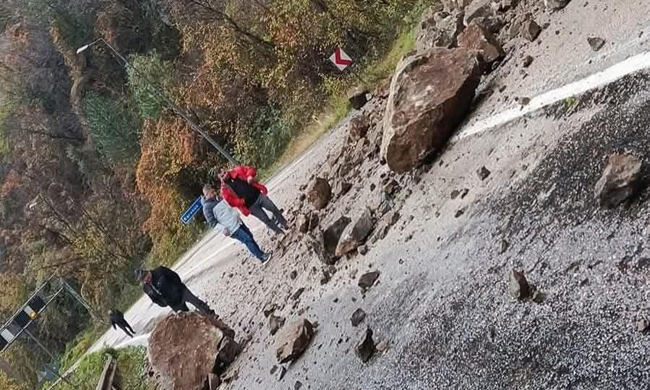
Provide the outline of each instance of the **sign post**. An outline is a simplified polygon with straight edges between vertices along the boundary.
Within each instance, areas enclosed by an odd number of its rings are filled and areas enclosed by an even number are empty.
[[[352,59],[342,48],[337,48],[333,54],[328,59],[341,71],[343,71],[355,62]],[[365,84],[365,81],[353,70],[349,71],[362,83],[360,84]]]
[[[198,197],[192,204],[181,216],[180,219],[183,225],[188,225],[199,211],[202,207],[201,202],[201,197]]]

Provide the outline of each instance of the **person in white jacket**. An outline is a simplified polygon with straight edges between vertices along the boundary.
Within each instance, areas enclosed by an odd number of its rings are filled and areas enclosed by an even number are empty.
[[[206,184],[203,188],[203,194],[201,201],[205,218],[209,226],[215,230],[218,234],[223,234],[239,241],[243,243],[253,255],[263,263],[265,263],[270,260],[272,254],[263,252],[254,239],[253,235],[249,228],[244,224],[238,212],[222,199],[218,195],[216,191],[212,185]]]

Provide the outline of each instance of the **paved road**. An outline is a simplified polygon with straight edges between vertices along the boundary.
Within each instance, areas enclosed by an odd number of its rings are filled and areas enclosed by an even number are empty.
[[[240,389],[286,389],[298,381],[311,388],[415,389],[616,388],[645,389],[650,378],[648,374],[650,339],[634,332],[634,315],[646,307],[650,291],[643,259],[650,257],[647,224],[650,219],[647,191],[629,207],[606,213],[595,208],[591,192],[608,153],[625,148],[650,159],[647,130],[650,126],[649,66],[650,4],[643,1],[604,1],[585,6],[574,0],[539,37],[543,44],[516,49],[535,54],[535,61],[523,78],[514,59],[491,76],[495,85],[509,85],[505,92],[492,94],[476,109],[443,156],[402,201],[402,219],[384,240],[371,247],[368,255],[338,262],[338,271],[328,285],[319,286],[318,261],[301,257],[299,248],[281,263],[275,262],[264,268],[242,257],[242,251],[226,240],[208,235],[182,259],[177,268],[193,289],[205,295],[239,333],[252,336],[252,342],[237,362],[240,377],[230,387]],[[277,382],[268,372],[275,363],[273,343],[258,308],[271,300],[284,306],[278,314],[294,319],[299,311],[319,322],[318,333],[307,354],[292,366],[283,382]],[[312,174],[326,170],[325,155],[344,143],[344,127],[331,132],[297,164],[285,170],[270,183],[271,195],[286,208],[297,195],[297,188]],[[351,327],[348,316],[360,306],[369,314],[366,323],[374,328],[377,340],[389,340],[389,353],[363,366],[352,352],[360,330]],[[511,266],[521,269],[549,296],[543,305],[514,304],[507,295],[507,273]],[[373,199],[368,183],[378,181],[383,167],[368,178],[356,178],[353,191],[325,221],[359,210]],[[143,335],[134,342],[144,342],[155,318],[166,312],[141,299],[126,315]],[[381,270],[380,284],[363,296],[356,287],[356,275],[372,269]],[[95,345],[129,346],[121,334],[110,331]],[[586,43],[588,36],[604,36],[610,44],[600,52],[594,54]],[[250,222],[265,246],[273,244],[258,223]],[[479,180],[475,171],[485,165],[493,172],[486,181]],[[299,287],[307,288],[297,303],[286,298]],[[469,188],[466,198],[450,199],[451,191]],[[522,107],[513,101],[516,96],[532,97],[530,105]],[[506,253],[500,253],[502,239],[509,243]],[[295,281],[286,277],[292,269],[298,272]],[[362,172],[375,162],[367,161]]]

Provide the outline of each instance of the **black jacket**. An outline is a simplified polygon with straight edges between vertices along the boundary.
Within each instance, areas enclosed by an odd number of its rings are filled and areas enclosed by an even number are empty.
[[[169,306],[173,308],[177,307],[183,303],[183,294],[185,287],[177,273],[165,267],[161,266],[151,271],[152,275],[151,284],[144,284],[143,289],[146,294],[150,297],[153,302],[162,307]]]
[[[122,324],[126,322],[123,313],[117,310],[115,310],[111,312],[109,317],[111,325],[114,329],[116,325],[118,325]]]

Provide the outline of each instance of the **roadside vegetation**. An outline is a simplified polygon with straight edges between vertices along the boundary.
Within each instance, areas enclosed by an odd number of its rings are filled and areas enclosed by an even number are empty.
[[[412,49],[415,38],[414,26],[424,2],[417,0],[143,0],[139,1],[47,0],[5,0],[0,3],[0,237],[0,320],[7,319],[35,287],[54,274],[67,279],[102,316],[111,308],[126,310],[139,294],[131,272],[139,265],[170,265],[205,232],[201,215],[189,226],[181,225],[179,215],[197,196],[210,168],[225,166],[226,161],[152,94],[151,83],[163,91],[242,163],[256,165],[267,176],[296,157],[349,112],[347,93],[361,83],[350,71],[357,72],[368,90],[390,75],[401,56]],[[33,332],[62,359],[58,363],[68,368],[108,325],[93,323],[85,310],[72,300],[63,298],[40,318]],[[50,359],[23,341],[12,346],[2,357],[13,369],[0,383],[38,389],[37,373]],[[327,59],[340,46],[356,61],[350,70],[339,72]],[[77,48],[103,37],[134,65],[127,70],[101,41],[78,55]]]

